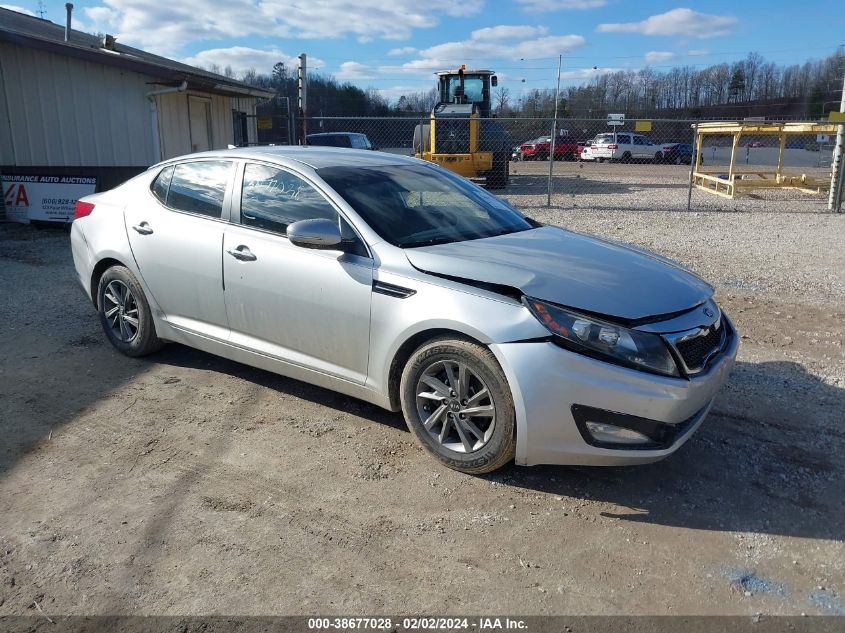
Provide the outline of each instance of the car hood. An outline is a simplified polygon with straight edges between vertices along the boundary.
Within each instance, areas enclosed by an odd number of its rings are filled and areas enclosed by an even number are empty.
[[[626,320],[635,320],[683,311],[699,305],[712,296],[713,288],[694,274],[667,259],[635,248],[553,227],[546,227],[489,238],[409,249],[405,253],[411,264],[419,270],[442,276],[512,287],[527,295],[576,309]]]

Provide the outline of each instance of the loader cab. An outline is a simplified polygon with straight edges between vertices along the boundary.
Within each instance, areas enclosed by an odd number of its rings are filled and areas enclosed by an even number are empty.
[[[474,106],[473,110],[482,118],[489,117],[491,112],[491,87],[497,86],[497,78],[492,71],[483,70],[475,71],[466,71],[463,67],[456,71],[445,71],[437,73],[439,80],[439,105],[467,105]]]

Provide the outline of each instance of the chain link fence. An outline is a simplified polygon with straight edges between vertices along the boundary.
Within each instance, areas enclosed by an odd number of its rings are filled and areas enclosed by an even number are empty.
[[[611,127],[606,119],[580,118],[558,119],[555,144],[551,144],[552,118],[497,118],[479,121],[481,151],[507,152],[509,176],[507,187],[500,192],[526,206],[546,205],[550,191],[552,208],[576,208],[686,211],[693,210],[826,212],[835,136],[810,134],[788,137],[781,149],[779,137],[768,134],[739,136],[735,150],[733,135],[707,135],[696,149],[696,126],[704,121],[690,119],[625,121],[623,125]],[[425,127],[415,142],[415,129],[430,123],[427,115],[388,118],[320,117],[306,119],[307,135],[341,133],[363,134],[380,151],[410,156],[431,137]],[[461,153],[469,150],[469,120],[452,120],[450,127],[444,126],[436,141],[436,152]],[[718,187],[700,188],[692,183],[698,157],[698,170],[719,181],[740,180],[732,198]],[[343,144],[349,141],[324,137],[322,142]],[[555,156],[550,171],[549,159],[552,152]]]

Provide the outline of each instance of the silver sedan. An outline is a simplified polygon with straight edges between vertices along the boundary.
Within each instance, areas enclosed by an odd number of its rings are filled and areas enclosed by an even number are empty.
[[[118,350],[130,356],[147,355],[169,340],[347,394],[403,414],[419,443],[446,466],[468,473],[487,473],[510,462],[609,465],[652,462],[677,450],[701,424],[733,365],[739,339],[731,322],[714,301],[712,287],[679,265],[647,252],[538,223],[487,191],[449,172],[419,160],[375,152],[324,148],[270,147],[195,154],[159,164],[117,188],[79,200],[71,233],[73,257],[80,283],[97,310],[106,336]]]

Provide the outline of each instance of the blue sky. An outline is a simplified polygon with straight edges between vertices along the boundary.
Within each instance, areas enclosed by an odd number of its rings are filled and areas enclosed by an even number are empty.
[[[608,0],[206,0],[159,2],[148,0],[75,0],[74,28],[117,35],[120,42],[199,65],[231,65],[237,74],[251,68],[268,73],[276,60],[295,66],[298,53],[307,52],[311,66],[365,88],[376,88],[392,100],[404,92],[428,89],[434,85],[433,71],[458,64],[495,70],[516,99],[526,90],[554,87],[558,52],[563,54],[563,84],[580,83],[593,74],[649,66],[658,70],[685,64],[699,66],[742,58],[750,51],[760,52],[767,60],[786,64],[826,56],[845,43],[841,17],[842,0],[806,0],[800,4],[784,0],[765,0],[691,2]],[[64,20],[64,1],[42,0],[46,18],[61,24]],[[37,14],[39,0],[0,0],[1,4]]]

